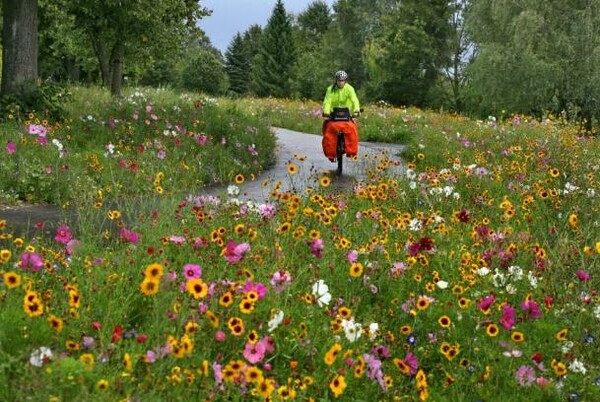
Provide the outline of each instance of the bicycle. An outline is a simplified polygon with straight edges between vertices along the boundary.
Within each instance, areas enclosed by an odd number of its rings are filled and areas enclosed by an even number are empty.
[[[326,146],[325,142],[328,140],[325,137],[326,133],[324,133],[324,139],[323,146],[326,154],[332,162],[336,160],[337,164],[336,175],[341,177],[343,169],[343,157],[346,152],[346,133],[345,129],[349,131],[347,124],[335,125],[336,135],[335,158],[330,157],[325,150]],[[327,122],[342,122],[355,124],[353,118],[354,117],[358,117],[359,114],[351,115],[348,108],[334,108],[332,112],[328,117]],[[360,112],[364,111],[360,108]],[[353,131],[357,131],[355,127]],[[358,140],[356,137],[356,144]]]

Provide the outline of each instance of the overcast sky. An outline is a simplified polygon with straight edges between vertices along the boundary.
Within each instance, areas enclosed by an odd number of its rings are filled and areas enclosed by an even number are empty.
[[[199,26],[209,37],[213,45],[223,53],[225,52],[231,41],[237,32],[243,33],[250,25],[257,24],[264,27],[272,13],[277,0],[201,0],[200,5],[214,11],[212,15],[204,18],[200,21]],[[296,14],[303,12],[314,0],[283,0],[283,2],[286,12]],[[335,0],[324,0],[331,7]]]

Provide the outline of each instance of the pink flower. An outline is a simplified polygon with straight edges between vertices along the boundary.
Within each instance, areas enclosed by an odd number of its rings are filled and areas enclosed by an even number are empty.
[[[287,271],[279,270],[274,273],[270,281],[270,283],[273,287],[276,293],[279,293],[285,289],[286,285],[290,283],[292,279],[291,274]]]
[[[6,150],[8,154],[12,154],[16,152],[16,144],[12,141],[8,141],[6,145]]]
[[[528,386],[533,383],[536,379],[534,370],[531,366],[525,365],[521,365],[515,374],[515,377],[518,381],[521,386]]]
[[[265,346],[262,342],[258,342],[254,344],[248,342],[245,347],[243,354],[244,358],[251,364],[255,364],[262,361],[265,355]]]
[[[358,252],[355,250],[351,250],[351,251],[347,253],[346,257],[348,261],[348,262],[352,264],[356,262],[358,258]]]
[[[409,374],[412,375],[416,374],[419,366],[419,362],[417,356],[413,354],[409,351],[406,356],[403,361],[404,361],[404,363],[408,365],[410,369]]]
[[[529,318],[539,318],[543,315],[539,306],[535,301],[531,300],[523,303],[522,302],[521,308],[528,313],[527,316]]]
[[[202,274],[202,269],[200,265],[194,264],[185,264],[183,268],[183,273],[186,279],[187,280],[196,278],[200,278]]]
[[[220,330],[215,333],[215,339],[219,342],[224,342],[226,337],[225,333],[222,331]]]
[[[250,245],[247,243],[236,244],[234,241],[229,241],[226,247],[225,256],[228,262],[232,264],[236,263],[243,259],[244,254],[250,249]]]
[[[125,228],[121,228],[120,232],[120,236],[121,240],[122,240],[129,243],[137,243],[139,240],[140,235],[136,233]]]
[[[44,261],[40,255],[34,252],[30,253],[31,252],[25,252],[21,255],[19,263],[19,267],[24,270],[29,270],[33,272],[36,272],[42,269],[44,265]]]
[[[578,278],[582,281],[590,281],[591,279],[591,277],[589,273],[585,272],[586,271],[578,270],[576,274]]]
[[[484,298],[477,306],[479,310],[487,310],[495,301],[495,296],[493,295],[489,295],[485,297]]]
[[[67,225],[63,224],[58,227],[56,234],[54,238],[59,244],[67,245],[69,242],[74,238],[70,229]]]
[[[175,244],[180,245],[184,244],[186,239],[182,236],[177,236],[173,235],[171,236],[170,237],[170,241]]]
[[[499,320],[500,323],[505,330],[509,330],[515,325],[516,321],[516,310],[511,306],[507,304],[502,307],[502,314]]]
[[[319,259],[322,255],[322,251],[324,247],[324,243],[322,239],[319,238],[310,243],[310,245],[311,253]]]
[[[259,300],[263,299],[266,294],[268,290],[267,289],[262,283],[257,283],[255,285],[252,281],[248,280],[245,284],[243,290],[247,293],[251,291],[255,291],[257,293],[258,297]]]

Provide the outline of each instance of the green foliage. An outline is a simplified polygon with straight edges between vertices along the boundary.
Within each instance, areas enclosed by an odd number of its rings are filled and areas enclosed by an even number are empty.
[[[230,87],[230,91],[237,95],[245,94],[247,92],[250,81],[252,55],[248,52],[241,34],[237,33],[227,49],[225,56],[226,62],[225,69],[229,79]]]
[[[0,100],[0,122],[5,122],[11,120],[24,121],[30,119],[29,115],[33,114],[41,119],[56,120],[64,119],[65,115],[64,104],[70,101],[70,94],[66,85],[50,82],[39,83],[31,81],[22,81],[14,85],[13,93],[1,95]]]
[[[201,92],[212,95],[223,94],[228,86],[227,76],[222,56],[217,52],[211,49],[202,48],[197,51],[195,55],[190,55],[187,64],[182,72],[182,82],[183,88],[189,91],[194,91]]]
[[[252,90],[260,97],[270,96],[283,98],[291,96],[291,71],[296,61],[296,52],[294,44],[290,19],[286,12],[282,1],[278,0],[275,6],[261,37],[258,51],[252,67]]]

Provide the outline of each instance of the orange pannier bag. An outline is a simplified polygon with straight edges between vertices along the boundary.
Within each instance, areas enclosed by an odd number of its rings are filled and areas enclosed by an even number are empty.
[[[337,134],[340,130],[344,133],[345,147],[345,153],[349,158],[358,154],[358,131],[356,123],[352,121],[327,121],[324,127],[324,131],[322,139],[322,145],[323,151],[326,157],[332,159],[336,158]]]

